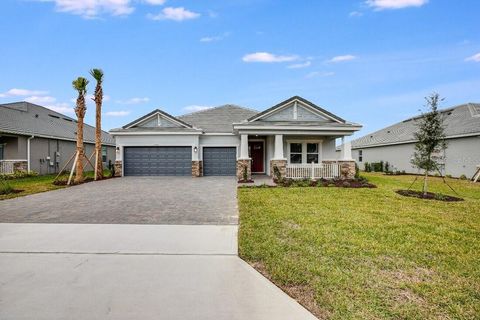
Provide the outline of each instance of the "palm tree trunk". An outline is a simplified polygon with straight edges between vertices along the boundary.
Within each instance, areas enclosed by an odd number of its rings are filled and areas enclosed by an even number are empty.
[[[83,182],[84,178],[83,173],[84,169],[83,166],[84,154],[83,133],[83,129],[84,123],[83,125],[84,120],[83,116],[79,116],[78,118],[77,127],[77,149],[78,159],[76,165],[76,173],[74,181],[75,183],[79,183]]]
[[[97,180],[103,178],[103,172],[102,155],[101,132],[101,114],[102,98],[101,87],[95,98],[96,108],[96,120],[95,143],[95,147],[96,157],[95,161],[96,169],[95,167],[96,174],[95,179]]]

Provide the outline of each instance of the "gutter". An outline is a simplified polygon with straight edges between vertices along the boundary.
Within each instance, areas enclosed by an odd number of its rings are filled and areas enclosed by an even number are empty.
[[[30,143],[33,138],[35,138],[35,136],[33,134],[31,137],[27,138],[27,172],[30,172],[31,166],[30,164],[31,160],[31,147]]]

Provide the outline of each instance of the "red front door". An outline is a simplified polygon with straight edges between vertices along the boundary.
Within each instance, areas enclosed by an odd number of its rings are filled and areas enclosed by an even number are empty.
[[[249,155],[252,160],[252,173],[263,173],[264,171],[264,142],[262,141],[250,141],[249,144]]]

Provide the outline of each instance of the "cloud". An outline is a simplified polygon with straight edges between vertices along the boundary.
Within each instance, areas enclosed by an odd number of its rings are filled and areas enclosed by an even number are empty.
[[[162,12],[156,15],[150,14],[147,15],[147,19],[148,18],[152,20],[171,20],[180,22],[181,21],[193,19],[198,18],[201,14],[191,11],[184,9],[186,8],[180,7],[175,8],[171,7],[167,7],[162,10]]]
[[[352,17],[358,17],[363,16],[363,13],[358,11],[353,11],[349,13],[349,16]]]
[[[307,61],[303,63],[294,64],[287,66],[287,68],[292,69],[297,69],[309,67],[311,65],[311,61]]]
[[[74,109],[67,103],[53,103],[55,104],[50,104],[43,106],[45,107],[52,110],[57,112],[60,113],[74,114]]]
[[[35,0],[42,2],[54,2],[57,11],[61,12],[65,12],[81,16],[88,19],[94,18],[101,14],[109,14],[115,16],[129,15],[135,10],[131,5],[131,0]]]
[[[117,100],[117,103],[122,104],[126,104],[128,105],[146,103],[150,101],[151,100],[147,97],[136,97],[125,100]]]
[[[5,97],[24,96],[31,96],[44,95],[48,94],[48,91],[36,90],[21,89],[15,88],[13,88],[3,93],[0,93],[0,97]]]
[[[110,111],[103,113],[106,116],[119,117],[126,116],[130,114],[130,111],[126,110],[121,110],[123,111]]]
[[[420,7],[428,3],[428,0],[366,0],[366,4],[371,7],[378,11],[380,10],[395,9],[400,9],[410,7]]]
[[[182,110],[185,112],[196,112],[205,110],[213,108],[211,106],[193,105],[189,105],[191,106],[184,107]]]
[[[205,43],[212,42],[220,41],[222,40],[229,36],[230,33],[228,32],[223,33],[225,34],[214,36],[208,36],[200,38],[200,42],[207,42]]]
[[[467,61],[480,62],[480,52],[476,54],[474,54],[474,55],[467,58],[464,60]]]
[[[255,52],[257,53],[253,53],[245,55],[242,59],[245,62],[253,62],[268,63],[289,62],[293,61],[298,60],[298,56],[294,55],[276,55],[271,53],[265,52]]]
[[[327,61],[327,62],[331,63],[335,63],[349,61],[356,59],[357,57],[353,55],[339,55],[341,56],[336,56]]]
[[[25,97],[25,101],[36,104],[40,105],[54,103],[56,100],[57,99],[51,96],[30,96],[26,98]]]
[[[165,4],[166,0],[142,0],[146,3],[152,5],[161,5]]]
[[[332,76],[336,73],[332,72],[326,72],[314,71],[309,73],[304,77],[308,78],[321,77],[327,77]]]

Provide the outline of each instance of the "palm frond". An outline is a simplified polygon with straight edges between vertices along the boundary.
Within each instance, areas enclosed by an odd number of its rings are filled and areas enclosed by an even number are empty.
[[[94,68],[89,71],[89,72],[92,77],[98,82],[101,83],[103,80],[104,74],[102,69],[96,68]]]
[[[78,78],[72,81],[72,85],[75,90],[78,91],[79,94],[86,94],[87,90],[87,86],[89,82],[86,78],[82,77],[78,77]]]

